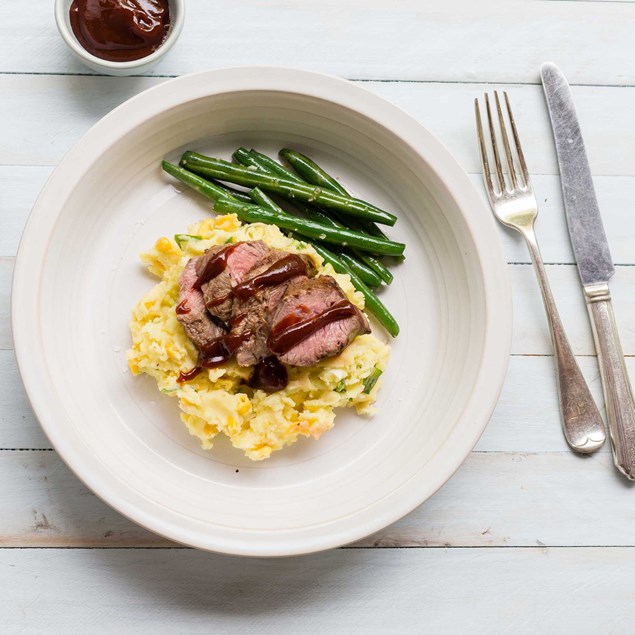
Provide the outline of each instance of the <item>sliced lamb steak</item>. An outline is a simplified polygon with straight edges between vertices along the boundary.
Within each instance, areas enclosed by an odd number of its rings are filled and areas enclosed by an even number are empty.
[[[243,282],[236,290],[238,296],[234,300],[232,321],[231,321],[232,333],[245,338],[236,352],[237,363],[241,366],[249,366],[257,364],[270,355],[267,343],[270,332],[271,316],[280,302],[289,283],[299,277],[314,276],[317,272],[314,261],[309,256],[292,254],[279,250],[272,250],[245,275]],[[299,268],[297,275],[293,275],[293,270],[288,273],[292,276],[276,284],[264,285],[259,288],[253,288],[250,282],[258,281],[261,277],[289,266]],[[245,288],[248,293],[241,293]],[[277,268],[276,263],[282,265]]]
[[[371,332],[365,315],[350,303],[336,281],[330,276],[321,276],[313,279],[298,277],[289,283],[283,297],[272,314],[271,327],[272,336],[268,342],[269,347],[279,360],[287,364],[304,367],[313,365],[324,358],[337,355],[358,335]],[[280,336],[295,327],[296,331],[305,326],[307,335],[290,347],[283,345]],[[322,318],[327,315],[331,316],[326,321]]]
[[[192,258],[186,265],[179,281],[180,290],[177,317],[199,352],[198,368],[217,366],[235,355],[239,366],[254,366],[268,358],[275,361],[272,353],[283,363],[298,366],[311,366],[323,358],[337,355],[359,334],[370,332],[367,320],[361,311],[351,304],[335,280],[329,276],[314,277],[317,272],[314,261],[308,256],[269,248],[263,241],[248,241],[209,248],[202,256]]]
[[[216,276],[201,286],[207,309],[213,315],[225,323],[231,319],[233,301],[232,288],[241,282],[249,270],[272,250],[262,241],[251,241],[237,243],[231,246],[216,246],[209,249],[200,257],[197,266],[197,274],[202,275],[207,264],[221,251],[231,249],[227,256],[224,270]]]
[[[213,321],[206,308],[202,291],[196,288],[196,282],[198,278],[197,269],[198,256],[188,262],[179,280],[179,301],[176,311],[178,320],[184,328],[189,338],[199,351],[204,351],[209,348],[216,339],[226,332]]]

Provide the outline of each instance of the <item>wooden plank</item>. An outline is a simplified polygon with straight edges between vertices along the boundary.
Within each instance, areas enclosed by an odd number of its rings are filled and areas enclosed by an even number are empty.
[[[635,216],[632,202],[635,195],[635,177],[624,177],[598,176],[593,179],[614,263],[631,265],[635,264]],[[562,264],[575,262],[569,239],[565,216],[559,176],[554,175],[536,175],[531,178],[539,208],[536,230],[544,262]],[[527,249],[520,235],[512,230],[501,228],[501,235],[508,262],[528,263],[529,259]],[[474,174],[470,177],[485,197],[481,174]]]
[[[604,453],[582,458],[566,450],[560,453],[472,453],[454,477],[435,496],[397,523],[358,543],[363,546],[555,546],[633,545],[628,527],[635,519],[635,511],[631,505],[632,485],[615,472],[610,454]]]
[[[0,79],[0,93],[4,96],[0,103],[0,139],[0,163],[7,165],[55,165],[87,129],[116,106],[139,92],[164,80],[159,79],[56,76],[38,76],[2,75]]]
[[[514,266],[510,264],[509,269],[512,285],[514,322],[512,354],[550,354],[552,350],[547,323],[535,275],[531,266],[527,265]],[[561,317],[573,350],[576,355],[591,355],[595,353],[590,324],[586,316],[586,309],[583,299],[577,269],[574,265],[547,266],[547,272]],[[635,349],[635,267],[619,267],[611,283],[611,288],[619,331],[625,355],[635,355]]]
[[[481,168],[476,142],[473,108],[474,99],[482,96],[484,92],[499,88],[508,90],[530,174],[559,174],[550,124],[541,86],[501,86],[482,84],[421,84],[368,82],[363,85],[400,106],[441,139],[468,172],[479,173]],[[630,150],[635,142],[635,130],[631,124],[631,114],[635,109],[635,89],[620,87],[577,86],[572,88],[593,175],[622,176],[635,174],[635,158]]]
[[[563,438],[560,425],[557,390],[552,357],[513,356],[510,360],[509,370],[500,399],[489,424],[475,450],[483,452],[524,452],[565,451],[567,447]],[[0,449],[50,449],[51,445],[43,432],[30,406],[20,379],[13,351],[0,351]],[[579,357],[578,361],[598,403],[603,409],[603,399],[596,360],[592,357]],[[627,365],[635,377],[635,358],[627,358]],[[608,444],[600,451],[609,452]]]
[[[12,348],[13,345],[10,318],[10,300],[11,284],[14,260],[13,258],[6,258],[0,257],[0,350]]]
[[[601,453],[583,459],[566,450],[552,453],[522,453],[474,452],[449,483],[425,504],[397,523],[360,542],[357,546],[450,546],[454,547],[513,546],[588,546],[635,545],[635,537],[631,529],[635,519],[631,487],[614,469],[610,453]],[[0,452],[0,480],[4,485],[5,494],[0,500],[0,547],[166,546],[167,542],[122,517],[90,493],[53,452],[49,451]]]
[[[89,127],[118,104],[142,90],[166,80],[143,78],[64,77],[0,75],[0,139],[0,165],[54,165]],[[476,145],[472,105],[474,98],[493,87],[483,84],[435,84],[376,82],[361,82],[362,86],[384,97],[402,107],[440,138],[468,171],[476,174],[481,170]],[[632,125],[631,113],[635,111],[635,89],[580,86],[573,90],[594,175],[635,176],[635,129]],[[509,88],[529,168],[532,174],[557,174],[558,170],[549,123],[541,88],[537,86],[513,86]]]
[[[0,257],[7,256],[15,256],[21,234],[30,210],[34,203],[38,194],[53,169],[48,167],[25,166],[2,166],[0,170],[0,190],[3,194],[0,198],[0,218],[2,218],[2,232],[0,232]]]
[[[506,379],[501,395],[488,426],[475,449],[482,452],[555,452],[568,450],[561,429],[559,403],[553,357],[511,356]],[[604,401],[596,357],[578,357],[577,360],[598,406],[604,415]],[[633,377],[635,377],[635,358],[627,358],[626,363]],[[611,452],[607,442],[599,452]]]
[[[627,4],[603,4],[567,2],[511,2],[467,3],[422,3],[415,0],[398,0],[389,4],[381,0],[305,0],[302,4],[285,0],[270,0],[266,3],[243,0],[221,5],[207,0],[188,0],[186,25],[179,43],[152,73],[177,75],[206,68],[255,64],[288,65],[354,78],[438,81],[537,82],[540,63],[550,59],[562,65],[573,82],[591,84],[635,84],[635,73],[630,63],[635,6]],[[0,33],[0,72],[93,72],[73,59],[54,27],[51,4],[40,0],[27,4],[18,2],[10,15],[5,16]]]
[[[22,383],[13,351],[9,350],[0,350],[0,449],[12,448],[51,448],[50,443],[43,432],[32,410]]]
[[[378,633],[504,633],[630,633],[635,615],[632,587],[635,553],[631,548],[583,549],[339,550],[298,558],[276,559],[231,558],[187,550],[5,550],[0,553],[0,581],[3,587],[3,625],[10,632],[113,633],[210,633],[236,634],[321,633],[349,634]]]

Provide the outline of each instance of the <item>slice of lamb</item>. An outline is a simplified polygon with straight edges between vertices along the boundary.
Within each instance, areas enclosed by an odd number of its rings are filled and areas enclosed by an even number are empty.
[[[197,263],[200,257],[193,257],[187,264],[183,271],[179,280],[179,301],[176,311],[178,320],[184,328],[189,338],[199,351],[203,352],[209,348],[214,340],[226,332],[213,321],[206,308],[202,291],[195,287],[198,277],[197,270]]]
[[[322,359],[338,355],[358,335],[370,332],[368,321],[361,311],[348,303],[345,295],[335,280],[329,276],[322,276],[311,279],[296,279],[289,284],[272,317],[271,328],[273,333],[296,323],[303,323],[322,314],[329,309],[342,305],[349,314],[324,325],[288,350],[277,353],[278,359],[286,364],[305,367],[314,365]]]
[[[216,246],[209,249],[201,256],[197,266],[197,273],[202,273],[210,259],[223,250],[232,249],[227,257],[225,269],[217,276],[201,286],[206,306],[209,312],[224,322],[229,322],[232,312],[233,298],[231,292],[233,286],[240,283],[248,272],[263,258],[272,250],[262,241],[246,241],[227,246]]]
[[[270,332],[271,316],[282,298],[288,283],[297,278],[306,278],[305,275],[299,274],[274,285],[261,287],[253,294],[243,298],[238,297],[234,300],[233,315],[230,324],[232,333],[243,339],[236,352],[237,363],[241,366],[249,366],[254,365],[270,355],[267,343]],[[298,257],[305,263],[306,275],[315,276],[316,271],[315,263],[311,257],[302,254],[293,255],[288,252],[279,250],[272,250],[267,256],[248,272],[243,282],[243,286],[268,271],[280,261],[290,256]]]

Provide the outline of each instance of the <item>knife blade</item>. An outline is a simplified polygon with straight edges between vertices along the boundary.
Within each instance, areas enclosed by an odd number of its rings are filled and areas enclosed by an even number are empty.
[[[546,63],[541,67],[541,75],[555,142],[568,228],[590,317],[604,391],[607,417],[615,465],[628,479],[635,480],[635,404],[614,316],[608,282],[615,272],[599,209],[585,147],[569,85],[563,74],[554,64]]]
[[[553,64],[547,63],[542,66],[541,75],[555,140],[567,221],[579,272],[583,285],[607,283],[614,273],[614,268],[599,209],[582,135],[570,89],[566,79],[560,70]]]

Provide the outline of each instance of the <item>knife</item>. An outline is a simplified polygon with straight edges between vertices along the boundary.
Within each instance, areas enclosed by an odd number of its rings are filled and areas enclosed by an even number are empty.
[[[608,282],[615,272],[595,193],[590,169],[569,85],[561,71],[554,64],[546,63],[541,66],[541,75],[555,142],[568,227],[592,327],[604,392],[607,418],[615,465],[628,479],[635,480],[635,403],[614,316]]]

